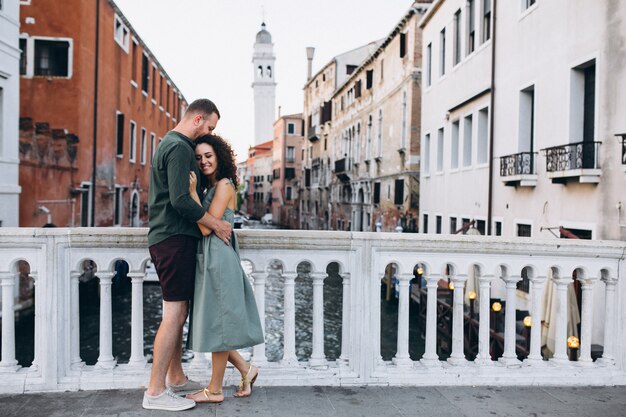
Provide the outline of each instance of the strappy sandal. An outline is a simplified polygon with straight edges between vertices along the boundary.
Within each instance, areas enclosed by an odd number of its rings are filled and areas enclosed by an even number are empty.
[[[222,395],[223,397],[223,391],[221,390],[214,392],[210,391],[207,386],[206,388],[197,391],[190,394],[186,396],[187,399],[191,399],[195,401],[197,403],[221,403],[224,401],[224,397],[220,400],[212,400],[209,396],[213,396]],[[199,400],[191,398],[189,397],[200,393],[203,393],[206,400]]]
[[[252,393],[252,388],[259,374],[259,370],[255,365],[250,365],[247,374],[241,379],[241,383],[239,384],[238,389],[233,395],[238,398],[249,397]],[[256,373],[252,379],[248,379],[253,368],[256,368]],[[247,386],[249,386],[250,391],[247,393],[241,393],[245,391]]]

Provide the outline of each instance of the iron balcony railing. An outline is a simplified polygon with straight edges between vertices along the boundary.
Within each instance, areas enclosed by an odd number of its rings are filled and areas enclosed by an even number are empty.
[[[548,172],[555,172],[579,169],[595,169],[599,168],[598,159],[598,153],[600,142],[585,141],[547,148],[542,150],[546,158],[546,168]]]
[[[532,175],[536,174],[536,152],[522,152],[516,154],[508,155],[500,157],[500,175],[503,177],[521,175]]]

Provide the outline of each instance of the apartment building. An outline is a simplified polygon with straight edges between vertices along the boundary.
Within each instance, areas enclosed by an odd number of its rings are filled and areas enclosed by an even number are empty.
[[[302,114],[293,114],[279,117],[274,124],[274,139],[272,149],[272,189],[271,193],[272,217],[273,223],[291,229],[299,229],[299,214],[298,195],[297,191],[302,177],[302,148],[304,140],[304,126]]]
[[[249,148],[248,159],[247,158],[249,179],[246,186],[248,192],[245,206],[247,215],[257,219],[262,219],[265,214],[271,213],[272,209],[273,156],[272,146],[274,142],[271,140]]]
[[[490,0],[447,0],[435,2],[420,24],[424,31],[425,81],[422,118],[421,219],[422,231],[426,233],[445,233],[464,232],[471,225],[483,234],[553,238],[626,239],[624,207],[625,173],[625,148],[626,80],[619,60],[626,31],[618,22],[626,17],[626,6],[608,1],[582,1],[574,5],[566,1],[521,0],[495,4]]]
[[[0,227],[15,227],[19,225],[19,199],[21,190],[18,183],[19,162],[18,139],[19,77],[19,63],[20,59],[19,42],[19,0],[14,0],[0,2]]]
[[[20,206],[20,226],[41,226],[48,222],[58,226],[141,226],[147,224],[147,197],[151,159],[161,137],[177,123],[186,107],[186,101],[163,67],[113,1],[88,2],[71,0],[60,3],[22,2],[21,9],[19,46],[21,50],[20,71],[19,141],[20,183],[23,190]]]

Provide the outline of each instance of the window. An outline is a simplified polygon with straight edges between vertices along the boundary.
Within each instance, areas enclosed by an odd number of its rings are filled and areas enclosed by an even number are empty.
[[[136,79],[138,70],[137,69],[137,65],[138,56],[137,58],[138,50],[138,43],[137,41],[133,39],[132,45],[131,56],[131,84],[135,87],[137,87]]]
[[[163,111],[163,92],[164,74],[162,73],[160,73],[159,84],[159,100],[160,110]]]
[[[366,89],[371,89],[373,85],[373,70],[367,70],[366,73]]]
[[[431,78],[432,58],[432,44],[428,44],[426,54],[427,67],[426,68],[426,85],[429,86],[431,85]]]
[[[384,77],[384,59],[381,59],[380,66],[380,80],[382,81]]]
[[[592,60],[572,70],[570,86],[570,132],[569,136],[572,143],[581,142],[593,143],[595,139],[595,73],[596,71],[595,60]],[[582,159],[576,164],[583,165],[578,168],[593,168],[595,165],[595,150],[593,146],[588,145],[582,147]]]
[[[423,214],[423,224],[422,233],[427,234],[428,232],[428,214]]]
[[[26,75],[27,71],[27,39],[25,38],[20,38],[19,41],[19,47],[21,51],[20,58],[20,75]]]
[[[280,177],[280,168],[273,170],[273,175],[272,177],[268,177],[268,181],[271,181],[273,176],[273,180],[281,178]]]
[[[82,182],[80,186],[79,190],[81,194],[81,227],[88,227],[92,226],[91,221],[91,215],[92,211],[91,198],[92,188],[90,182]]]
[[[115,185],[114,206],[114,226],[122,226],[123,194],[124,189],[119,185]]]
[[[346,74],[349,75],[353,73],[354,71],[358,66],[356,65],[351,65],[347,64],[346,67]]]
[[[439,68],[440,69],[439,74],[441,76],[445,75],[445,66],[446,44],[446,32],[445,28],[443,28],[440,33],[440,50],[439,59],[440,63]]]
[[[440,215],[436,215],[436,234],[441,234],[442,232],[442,216]]]
[[[498,236],[502,236],[502,222],[500,221],[495,221],[495,235]]]
[[[460,20],[461,10],[459,9],[454,16],[454,23],[453,28],[454,28],[453,51],[453,65],[457,65],[461,59],[461,43]]]
[[[457,218],[455,217],[450,217],[450,234],[455,234],[455,233],[457,230]]]
[[[472,162],[472,115],[468,115],[464,120],[463,145],[463,166],[468,167],[466,166],[471,166]]]
[[[361,97],[362,83],[362,79],[361,81],[360,79],[356,81],[354,85],[354,95],[355,99]]]
[[[482,234],[480,235],[485,235],[486,233],[486,224],[485,220],[476,220],[475,226],[477,230]]]
[[[459,166],[459,120],[457,120],[452,123],[451,142],[451,169],[457,169]]]
[[[117,14],[114,17],[114,39],[125,52],[128,53],[130,33],[128,28],[123,22],[121,18]]]
[[[527,268],[523,268],[521,272],[521,277],[522,279],[516,283],[516,289],[520,291],[528,294],[530,289],[530,282],[528,277]]]
[[[116,127],[117,149],[117,157],[119,158],[123,157],[124,135],[124,114],[118,111],[116,114]]]
[[[531,225],[527,224],[517,224],[517,236],[520,237],[531,237]]]
[[[405,57],[406,55],[406,33],[400,33],[399,42],[400,40],[400,49],[399,53],[401,58]]]
[[[142,56],[142,91],[147,94],[148,93],[149,83],[149,60],[147,54],[144,53]]]
[[[290,201],[292,200],[292,188],[291,186],[287,186],[285,189],[285,200]]]
[[[287,134],[292,135],[296,134],[295,133],[295,123],[288,123],[287,126]]]
[[[491,4],[492,0],[483,0],[483,11],[482,34],[482,42],[485,42],[489,40],[491,36]]]
[[[147,142],[146,144],[147,138],[147,132],[145,128],[141,128],[140,149],[140,163],[145,166],[146,160],[146,156]]]
[[[383,121],[383,116],[382,109],[379,110],[378,120],[378,124],[377,145],[377,157],[380,158],[382,157],[382,143]]]
[[[151,88],[153,100],[153,103],[156,103],[156,67],[153,63],[152,69],[151,82]]]
[[[285,179],[288,180],[295,178],[295,168],[285,168]]]
[[[375,182],[374,185],[373,200],[373,204],[380,204],[380,199],[381,183],[379,182]]]
[[[372,131],[372,116],[370,115],[369,114],[368,119],[367,135],[366,152],[366,159],[368,162],[371,158],[371,151]]]
[[[394,198],[394,204],[398,206],[403,205],[404,201],[404,180],[402,179],[396,179],[395,181]]]
[[[462,218],[462,222],[461,227],[464,228],[463,232],[461,233],[466,234],[467,234],[467,231],[469,228],[470,227],[466,225],[468,225],[470,221],[469,218]]]
[[[523,11],[529,8],[535,4],[536,2],[536,0],[521,0],[522,4],[522,11]]]
[[[488,151],[489,153],[488,144],[488,108],[484,108],[478,111],[477,141],[477,164],[484,164],[488,162]]]
[[[430,134],[426,134],[424,140],[424,144],[422,156],[423,164],[423,173],[425,174],[429,174],[430,172]]]
[[[287,147],[286,154],[286,161],[289,162],[294,162],[295,160],[295,147]]]
[[[534,152],[534,86],[530,86],[520,92],[519,123],[518,150],[521,152]],[[529,173],[535,173],[533,171]]]
[[[438,129],[437,146],[437,172],[442,172],[443,170],[444,152],[444,130],[445,129],[442,128]]]
[[[156,137],[154,133],[151,133],[150,138],[150,154],[151,156],[150,160],[150,164],[152,164],[153,163],[154,155],[156,151]]]
[[[468,11],[467,20],[467,50],[466,54],[469,55],[474,52],[475,46],[475,0],[468,0],[467,5],[467,13]]]
[[[136,124],[134,121],[130,121],[130,145],[129,160],[131,163],[135,163],[136,159]]]
[[[34,75],[39,76],[47,76],[70,77],[70,68],[69,64],[70,58],[70,41],[64,40],[57,40],[35,39],[34,42],[35,61],[34,70]]]

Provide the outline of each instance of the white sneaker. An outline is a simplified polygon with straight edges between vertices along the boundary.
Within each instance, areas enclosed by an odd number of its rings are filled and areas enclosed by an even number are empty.
[[[175,411],[181,411],[193,408],[196,404],[195,401],[181,397],[175,394],[171,389],[167,388],[164,392],[156,396],[151,396],[144,392],[144,395],[142,405],[144,409]]]
[[[207,384],[202,384],[188,378],[185,383],[180,385],[170,384],[165,385],[175,393],[179,395],[187,394],[201,390],[205,388]]]

